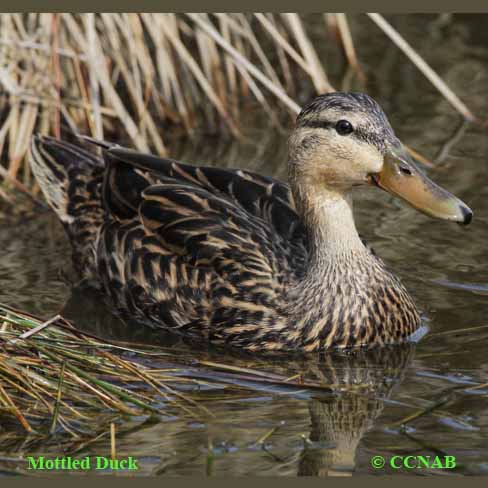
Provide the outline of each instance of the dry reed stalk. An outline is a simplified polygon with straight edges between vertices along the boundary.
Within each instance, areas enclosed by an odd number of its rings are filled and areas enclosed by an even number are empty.
[[[349,27],[346,14],[342,13],[337,13],[336,15],[338,31],[344,48],[345,54],[350,66],[354,69],[362,83],[365,83],[366,79],[365,75],[359,63],[353,41],[351,33]]]
[[[218,48],[214,40],[199,30],[195,34],[200,61],[205,75],[220,102],[222,107],[226,107],[227,117],[232,120],[230,113],[227,108],[228,104],[223,70]],[[219,123],[215,123],[212,111],[210,106],[204,106],[205,116],[209,124],[215,132]],[[208,20],[207,14],[204,14]]]
[[[249,73],[240,65],[236,65],[237,70],[240,74],[245,82],[246,82],[249,89],[253,94],[257,100],[262,106],[270,118],[275,124],[279,124],[274,111],[267,101],[265,96]]]
[[[480,122],[470,110],[448,86],[440,77],[391,25],[386,21],[382,15],[375,13],[368,13],[369,18],[379,27],[410,60],[458,112],[467,120],[471,122]]]
[[[315,50],[303,27],[303,25],[297,13],[286,13],[281,15],[287,20],[291,30],[310,69],[310,71],[315,88],[318,93],[325,93],[334,91],[334,89],[329,82],[321,63]]]
[[[224,59],[225,70],[226,74],[228,90],[228,100],[230,104],[230,112],[233,114],[234,118],[238,118],[238,89],[236,67],[227,56]],[[220,29],[223,37],[227,42],[232,43],[232,36],[229,25],[230,23],[228,16],[224,15],[218,15]]]
[[[186,129],[190,131],[189,110],[181,90],[176,73],[175,64],[172,58],[170,45],[166,37],[163,32],[161,25],[166,22],[165,18],[151,14],[141,14],[145,26],[154,45],[159,47],[156,53],[155,63],[160,87],[160,93],[156,106],[162,118],[166,116],[175,121],[178,119],[173,117],[167,106],[162,105],[163,100],[167,101],[174,99],[176,108]]]
[[[260,82],[272,93],[292,111],[296,113],[300,112],[300,107],[280,88],[274,85],[270,79],[264,75],[261,71],[225,40],[217,30],[210,24],[206,22],[197,14],[185,14],[196,23],[195,24],[203,30],[215,40],[232,58],[235,63],[247,71]]]
[[[59,29],[58,14],[53,14],[51,21],[52,47],[52,63],[54,74],[54,87],[56,102],[56,109],[54,112],[54,119],[53,128],[54,134],[57,138],[61,138],[61,118],[60,114],[61,98],[61,88],[62,78],[59,56],[57,51],[59,47]]]
[[[92,134],[94,138],[103,139],[103,127],[100,109],[100,91],[99,80],[97,77],[97,73],[102,60],[98,58],[99,53],[97,52],[96,35],[94,15],[92,12],[86,15],[86,38],[89,79],[89,87],[90,97],[93,108],[93,115],[95,133]],[[65,19],[71,19],[70,17],[66,16]]]
[[[55,432],[59,417],[59,411],[61,403],[62,389],[64,378],[65,368],[66,364],[64,361],[61,366],[57,393],[55,406],[53,410],[53,416],[50,429],[50,433],[52,434]]]
[[[300,54],[295,50],[279,31],[277,27],[269,20],[267,19],[265,15],[260,13],[254,14],[259,21],[268,32],[275,41],[279,47],[285,51],[305,72],[311,76],[313,73],[310,67]]]
[[[9,409],[12,410],[15,416],[19,421],[23,428],[29,433],[33,432],[33,430],[29,423],[24,416],[17,406],[11,398],[10,396],[0,384],[0,399],[4,405]]]
[[[233,134],[237,136],[239,134],[239,130],[222,104],[215,91],[212,87],[208,80],[190,52],[181,41],[178,36],[176,36],[164,26],[163,27],[164,31],[169,41],[178,52],[181,58],[195,78],[205,94],[226,123]]]
[[[116,440],[115,429],[115,425],[112,421],[112,423],[110,423],[110,434],[111,454],[111,458],[112,460],[116,460]]]
[[[296,94],[296,86],[293,75],[291,65],[286,54],[285,50],[280,43],[276,43],[276,47],[280,64],[285,81],[288,92],[291,93]],[[267,19],[275,29],[277,33],[285,42],[289,44],[287,37],[287,34],[283,26],[277,24],[272,14],[268,14]]]
[[[120,37],[117,35],[110,35],[109,39],[112,49],[112,55],[116,65],[117,65],[126,84],[131,98],[137,110],[140,123],[139,131],[144,138],[149,138],[144,133],[146,129],[150,139],[160,155],[167,155],[167,151],[161,136],[158,131],[156,124],[147,109],[147,103],[144,102],[143,92],[140,78],[137,74],[137,68],[128,66],[122,53],[122,47],[120,43]],[[102,14],[102,19],[107,27],[107,30],[113,33],[117,29],[112,22],[112,16],[109,14]],[[133,38],[127,38],[126,45],[133,45],[138,43]]]
[[[263,70],[267,75],[270,80],[278,87],[284,90],[284,89],[276,72],[271,63],[268,59],[255,34],[254,35],[253,29],[249,21],[244,14],[238,14],[238,19],[240,23],[243,30],[244,34],[252,49],[256,54],[258,59],[263,66]]]

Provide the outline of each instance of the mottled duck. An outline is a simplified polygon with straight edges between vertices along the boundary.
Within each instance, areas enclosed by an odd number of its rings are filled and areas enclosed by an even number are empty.
[[[359,93],[335,93],[318,96],[300,112],[289,141],[288,172],[289,184],[246,171],[194,166],[138,152],[109,143],[90,140],[102,147],[103,158],[77,145],[42,136],[33,137],[30,163],[45,197],[62,222],[72,243],[74,267],[82,278],[99,286],[116,314],[151,327],[169,329],[191,338],[253,351],[308,351],[406,342],[420,326],[420,315],[407,290],[357,233],[353,215],[352,189],[366,184],[392,193],[430,216],[468,224],[473,214],[463,202],[431,181],[417,168],[396,136],[380,106],[369,96]]]

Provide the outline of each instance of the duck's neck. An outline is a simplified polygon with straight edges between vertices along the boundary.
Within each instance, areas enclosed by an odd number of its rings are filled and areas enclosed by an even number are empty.
[[[330,262],[337,262],[343,259],[349,260],[355,256],[362,257],[367,251],[357,232],[353,212],[353,205],[351,191],[334,190],[326,188],[317,188],[311,187],[305,192],[296,191],[294,194],[298,212],[301,216],[309,237],[309,272],[316,274],[320,270],[324,270]]]

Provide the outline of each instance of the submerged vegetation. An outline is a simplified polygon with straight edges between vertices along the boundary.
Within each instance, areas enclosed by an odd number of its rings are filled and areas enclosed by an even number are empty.
[[[5,165],[0,165],[0,175],[9,188],[31,195],[37,193],[26,159],[31,135],[35,132],[60,136],[62,132],[89,134],[97,138],[110,138],[110,134],[141,151],[151,150],[167,156],[166,128],[174,127],[184,134],[190,134],[197,128],[238,137],[249,107],[260,111],[275,125],[286,124],[297,113],[300,104],[313,95],[338,89],[363,88],[366,80],[355,50],[353,37],[346,14],[329,14],[306,16],[295,14],[80,14],[32,14],[0,14],[0,154]],[[389,23],[380,14],[369,14],[369,18],[391,39],[393,49],[400,48],[467,120],[475,120],[469,110]],[[345,70],[337,79],[338,87],[332,86],[323,47],[345,59]],[[6,197],[5,189],[0,188],[0,196]]]
[[[112,413],[104,420],[113,421],[114,413],[131,415],[152,414],[170,415],[176,409],[189,416],[198,417],[206,409],[198,407],[192,400],[172,389],[173,384],[188,381],[198,385],[198,380],[190,380],[172,375],[173,368],[160,369],[142,364],[155,356],[164,357],[165,353],[146,346],[139,349],[106,343],[76,330],[59,315],[44,323],[24,313],[0,305],[0,418],[3,432],[11,430],[14,424],[28,434],[49,435],[61,430],[75,438],[86,436],[91,426],[104,432],[108,426],[98,416],[102,410]],[[124,353],[133,355],[137,352],[139,360],[123,358]],[[94,424],[90,423],[95,417],[99,418]]]
[[[76,329],[59,315],[44,322],[28,314],[0,304],[0,444],[3,451],[9,451],[9,447],[23,443],[27,435],[31,443],[61,443],[69,452],[82,450],[87,445],[109,435],[115,424],[122,424],[130,418],[136,418],[143,423],[168,419],[175,415],[192,420],[204,420],[214,416],[198,395],[212,389],[220,392],[230,390],[241,395],[253,385],[284,388],[288,393],[305,389],[328,395],[332,386],[319,381],[293,377],[289,378],[269,372],[210,361],[195,354],[191,359],[182,357],[178,348],[166,349],[154,346],[108,342]],[[351,391],[359,392],[370,385],[351,385]]]

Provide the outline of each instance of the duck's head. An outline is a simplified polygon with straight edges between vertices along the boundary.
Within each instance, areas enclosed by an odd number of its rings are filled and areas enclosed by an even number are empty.
[[[346,93],[337,92],[317,97],[301,111],[297,119],[296,128],[290,139],[290,178],[298,186],[319,192],[326,189],[330,194],[347,192],[355,186],[364,185],[376,186],[401,198],[420,211],[430,216],[465,224],[469,224],[472,218],[472,210],[459,199],[433,182],[419,169],[395,134],[386,116],[380,106],[370,96],[360,93]]]

